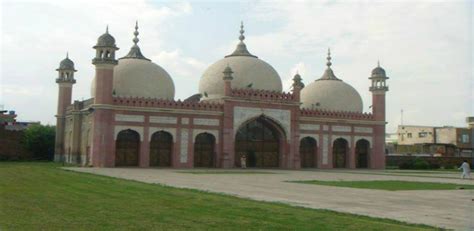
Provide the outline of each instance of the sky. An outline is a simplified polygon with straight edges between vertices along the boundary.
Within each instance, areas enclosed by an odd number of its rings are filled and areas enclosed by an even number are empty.
[[[466,126],[465,117],[474,115],[474,46],[473,38],[474,4],[470,1],[241,1],[157,1],[143,0],[95,1],[1,0],[0,106],[7,110],[15,110],[18,115],[17,121],[40,121],[44,124],[55,124],[57,101],[56,69],[68,51],[78,71],[74,74],[77,81],[73,89],[73,100],[90,99],[90,87],[95,67],[90,63],[95,54],[92,47],[108,25],[120,49],[117,53],[118,58],[127,54],[132,44],[134,25],[138,19],[141,52],[170,73],[176,86],[176,99],[184,99],[198,92],[199,79],[206,68],[234,50],[238,41],[240,21],[244,21],[246,42],[249,51],[273,66],[281,76],[284,91],[289,91],[293,75],[298,71],[306,85],[322,76],[325,66],[327,49],[331,48],[333,68],[336,76],[357,89],[363,99],[364,111],[369,112],[372,98],[368,88],[370,84],[368,78],[372,69],[376,67],[378,59],[387,73],[389,89],[386,96],[387,120],[387,132],[394,132],[401,122],[403,109],[403,125]]]

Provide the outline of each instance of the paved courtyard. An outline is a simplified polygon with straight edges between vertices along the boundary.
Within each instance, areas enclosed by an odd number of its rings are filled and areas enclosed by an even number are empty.
[[[222,193],[250,199],[266,201],[276,201],[298,206],[325,209],[377,217],[388,218],[413,223],[425,224],[440,227],[459,230],[474,230],[474,190],[431,190],[397,191],[374,190],[291,183],[285,181],[304,180],[393,180],[474,184],[474,180],[458,180],[459,174],[449,173],[426,173],[422,174],[411,171],[402,172],[392,171],[371,171],[331,170],[297,171],[277,170],[208,170],[214,172],[219,172],[223,174],[192,174],[192,172],[201,172],[207,170],[199,169],[195,170],[124,168],[66,168],[71,170],[127,179],[150,183],[162,184],[176,187],[197,189],[212,192]],[[274,174],[257,174],[259,173],[276,173]],[[233,174],[224,174],[229,171]],[[245,171],[253,174],[244,174]]]

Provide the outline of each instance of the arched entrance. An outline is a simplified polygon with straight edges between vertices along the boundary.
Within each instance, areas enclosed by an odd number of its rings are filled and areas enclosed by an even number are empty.
[[[196,136],[194,146],[194,167],[208,167],[206,168],[214,167],[214,163],[215,155],[214,151],[215,143],[215,138],[212,134],[206,133],[201,133]]]
[[[355,152],[356,158],[356,168],[368,168],[369,166],[369,147],[370,145],[368,141],[364,139],[362,139],[356,142],[356,154]]]
[[[316,159],[317,153],[317,143],[315,139],[311,137],[306,137],[302,139],[301,138],[299,150],[300,152],[301,167],[304,168],[313,168],[317,167],[317,157]]]
[[[262,116],[247,123],[240,128],[236,134],[235,149],[235,166],[240,168],[241,164],[240,161],[242,156],[246,155],[246,163],[248,167],[259,167],[263,168],[268,167],[279,167],[280,155],[280,140],[279,133],[273,123],[274,122]]]
[[[137,132],[130,129],[120,131],[117,136],[116,143],[115,166],[138,166],[140,143],[140,136]]]
[[[172,159],[173,139],[172,135],[169,133],[164,131],[160,131],[154,133],[151,138],[150,145],[150,166],[167,167],[171,166]]]
[[[345,139],[341,138],[337,138],[333,143],[333,148],[332,146],[333,152],[333,167],[336,168],[345,168],[347,163],[348,142]]]

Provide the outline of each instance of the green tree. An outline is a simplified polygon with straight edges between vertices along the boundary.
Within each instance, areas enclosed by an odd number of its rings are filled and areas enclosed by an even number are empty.
[[[23,138],[23,143],[25,146],[25,148],[31,152],[33,156],[33,159],[38,160],[53,160],[54,156],[55,134],[55,126],[37,124],[31,126],[26,129]]]

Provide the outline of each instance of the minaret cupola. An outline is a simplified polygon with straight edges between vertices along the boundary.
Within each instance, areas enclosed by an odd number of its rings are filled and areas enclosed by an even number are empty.
[[[106,32],[98,38],[97,44],[93,47],[96,51],[96,56],[92,61],[94,65],[97,64],[112,64],[116,65],[117,64],[117,60],[115,58],[115,51],[119,49],[116,45],[115,42],[115,38],[111,35],[109,34],[108,25],[106,28]]]
[[[74,72],[76,72],[77,71],[74,66],[74,62],[68,57],[68,53],[67,52],[66,58],[61,61],[59,66],[60,67],[56,69],[58,72],[58,77],[56,80],[57,83],[72,83],[72,84],[76,83],[76,80],[74,78]]]
[[[378,62],[377,67],[372,70],[371,75],[372,76],[368,78],[371,80],[371,85],[369,89],[371,91],[384,91],[384,92],[388,91],[388,87],[386,84],[386,80],[389,79],[386,75],[386,74],[385,70],[381,67],[380,66],[380,62]]]

